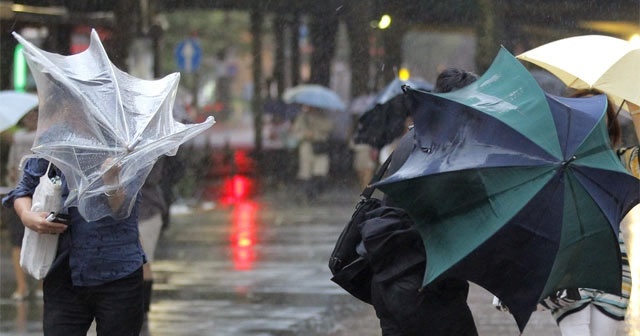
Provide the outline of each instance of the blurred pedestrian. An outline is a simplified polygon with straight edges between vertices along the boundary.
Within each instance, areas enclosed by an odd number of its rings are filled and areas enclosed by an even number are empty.
[[[12,136],[12,141],[7,162],[7,185],[11,187],[16,186],[21,177],[22,165],[23,160],[28,156],[33,154],[31,150],[36,134],[38,115],[37,108],[26,114],[18,123],[19,129],[14,132]],[[23,270],[20,265],[20,258],[23,235],[24,235],[24,226],[14,209],[7,209],[3,219],[7,224],[10,233],[12,261],[16,284],[16,288],[12,295],[12,299],[20,301],[26,299],[29,295],[29,277]],[[42,282],[38,282],[38,286],[35,292],[36,297],[42,297]]]
[[[171,217],[170,210],[171,206],[177,199],[177,193],[175,189],[177,183],[184,177],[190,157],[194,154],[189,151],[189,147],[185,146],[180,146],[174,156],[164,156],[160,159],[163,161],[161,165],[162,166],[161,179],[159,183],[162,194],[164,198],[165,205],[162,211],[162,229],[165,230],[170,226]],[[192,119],[189,117],[183,104],[175,103],[173,111],[174,119],[182,123],[187,124],[193,123]]]
[[[364,255],[372,266],[373,278],[371,285],[372,303],[379,319],[383,336],[455,335],[464,336],[474,336],[478,334],[472,314],[466,301],[469,288],[467,281],[453,278],[443,278],[423,287],[422,282],[427,267],[424,247],[421,237],[412,221],[403,209],[398,208],[390,197],[384,196],[382,207],[368,214],[368,219],[362,223],[361,230],[363,238]],[[433,92],[442,93],[457,90],[477,80],[477,75],[460,69],[449,68],[440,73]],[[415,147],[414,132],[412,128],[399,142],[393,152],[386,176],[391,175],[401,167]]]
[[[163,214],[167,212],[167,203],[164,196],[162,184],[164,177],[166,160],[172,157],[161,156],[157,161],[147,177],[140,191],[139,225],[140,239],[147,261],[143,266],[143,290],[144,320],[143,329],[148,326],[147,321],[147,317],[150,307],[153,289],[154,278],[152,268],[156,248],[163,225]]]
[[[359,184],[362,188],[366,187],[373,176],[375,168],[377,167],[377,161],[376,163],[377,154],[375,150],[372,146],[363,143],[359,144],[355,144],[352,139],[349,143],[354,155],[353,158],[353,168],[357,175]]]
[[[288,105],[281,101],[273,101],[270,108],[273,108],[266,116],[264,128],[264,148],[268,150],[271,160],[265,160],[265,170],[268,174],[270,185],[278,188],[283,187],[290,179],[295,167],[291,164],[290,159],[294,154],[295,144],[291,138],[291,122],[286,116]]]
[[[629,113],[631,114],[634,132],[635,133],[633,137],[635,145],[624,147],[618,149],[618,154],[620,157],[627,170],[636,177],[640,179],[640,157],[639,153],[640,149],[639,142],[640,144],[640,106],[627,102]]]
[[[329,172],[330,162],[330,150],[329,137],[334,126],[332,121],[326,113],[321,109],[304,105],[294,121],[291,132],[294,137],[298,140],[298,169],[297,178],[301,182],[307,201],[312,201],[316,199],[321,191]]]

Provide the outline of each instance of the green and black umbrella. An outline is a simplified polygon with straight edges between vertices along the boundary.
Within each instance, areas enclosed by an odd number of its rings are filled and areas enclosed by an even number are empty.
[[[425,244],[427,263],[424,286],[441,277],[456,277],[474,282],[496,295],[508,306],[522,331],[538,302],[559,289],[576,287],[591,288],[619,294],[621,286],[620,252],[617,240],[620,220],[639,201],[640,181],[627,173],[609,144],[605,113],[607,100],[604,95],[587,98],[561,98],[544,93],[530,74],[510,53],[502,49],[487,72],[474,83],[451,93],[437,94],[408,89],[414,117],[416,146],[401,168],[376,185],[410,213],[417,225]]]

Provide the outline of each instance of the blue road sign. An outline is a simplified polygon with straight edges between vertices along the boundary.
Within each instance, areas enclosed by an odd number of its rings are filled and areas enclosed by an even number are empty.
[[[197,71],[199,67],[201,62],[202,50],[199,43],[197,39],[193,38],[187,38],[179,43],[175,51],[175,57],[178,68],[182,71],[189,73]]]

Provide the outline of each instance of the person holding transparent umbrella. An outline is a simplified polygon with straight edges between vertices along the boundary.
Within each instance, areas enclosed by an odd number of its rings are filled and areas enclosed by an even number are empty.
[[[122,219],[107,217],[91,222],[86,221],[79,213],[77,207],[67,207],[58,215],[57,219],[68,218],[67,224],[60,220],[46,221],[47,213],[31,211],[31,196],[39,182],[39,178],[46,173],[50,162],[39,157],[26,160],[21,181],[3,200],[3,206],[13,207],[25,226],[41,234],[59,234],[58,251],[52,266],[45,278],[43,286],[44,298],[43,331],[45,335],[85,335],[95,318],[98,335],[139,335],[143,320],[143,279],[142,266],[146,259],[139,239],[137,214],[138,200],[129,217]],[[116,208],[122,205],[124,189],[118,184],[119,172],[115,165],[103,177],[105,185],[112,187],[102,195],[105,206]],[[54,167],[55,174],[62,179],[64,199],[69,193],[64,174]]]
[[[15,186],[18,182],[21,175],[21,166],[26,156],[32,155],[31,148],[34,140],[38,114],[37,107],[26,114],[18,123],[22,128],[14,132],[12,136],[13,140],[9,151],[9,155],[6,163],[7,169],[7,186]],[[20,257],[23,237],[24,235],[24,227],[16,213],[12,209],[8,209],[4,215],[3,220],[8,225],[11,237],[13,269],[16,281],[16,288],[11,297],[15,300],[21,301],[25,299],[29,296],[29,285],[27,275],[20,265]],[[42,296],[41,281],[35,293],[37,298]]]
[[[139,189],[158,158],[163,155],[175,155],[179,146],[215,124],[213,117],[200,124],[187,125],[176,121],[171,114],[179,77],[177,73],[155,80],[144,80],[130,75],[117,68],[109,59],[96,31],[91,30],[89,49],[71,56],[55,54],[40,49],[15,32],[14,37],[25,47],[24,52],[38,89],[40,99],[38,129],[32,151],[38,156],[26,162],[20,182],[3,200],[3,205],[15,209],[25,226],[40,234],[59,234],[56,257],[44,279],[44,303],[43,326],[45,335],[85,335],[94,320],[98,335],[139,335],[144,317],[143,292],[143,265],[147,260],[139,238],[138,215],[140,204]],[[61,179],[63,208],[50,222],[48,213],[31,211],[33,193],[42,176],[46,174],[51,163],[51,172]]]

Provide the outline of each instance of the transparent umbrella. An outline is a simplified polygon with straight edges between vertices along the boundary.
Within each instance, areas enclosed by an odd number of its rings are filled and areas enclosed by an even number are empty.
[[[162,155],[174,155],[180,145],[212,126],[215,122],[211,116],[201,124],[183,124],[173,119],[172,110],[179,80],[179,74],[172,74],[158,80],[143,80],[132,76],[116,68],[109,60],[96,32],[92,30],[90,47],[82,53],[66,56],[43,51],[15,33],[13,34],[23,46],[29,66],[36,82],[40,103],[38,125],[35,142],[32,149],[36,154],[49,160],[59,167],[65,176],[70,191],[64,206],[77,206],[81,215],[87,220],[92,221],[108,216],[122,218],[129,215],[139,190],[158,157]],[[105,204],[105,195],[115,187],[125,190],[124,204],[115,211]],[[110,176],[116,171],[118,176]]]

